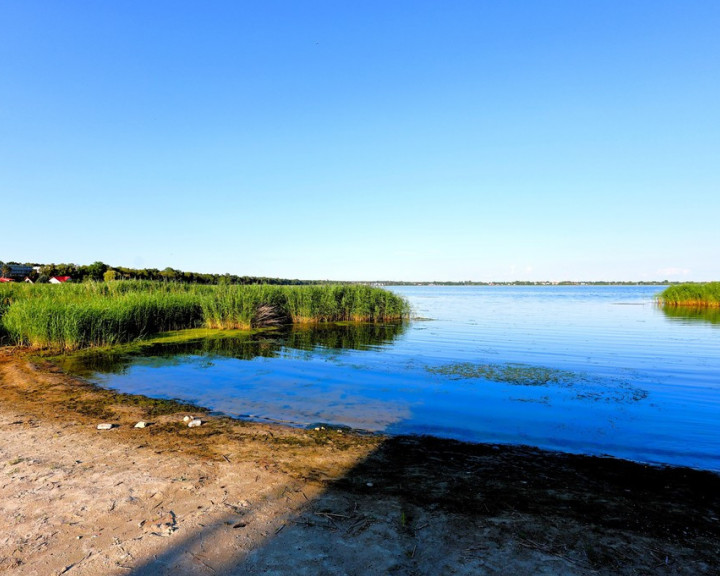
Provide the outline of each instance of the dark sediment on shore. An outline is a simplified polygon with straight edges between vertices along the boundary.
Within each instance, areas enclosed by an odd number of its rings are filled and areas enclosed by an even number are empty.
[[[151,536],[137,526],[156,510],[140,496],[143,485],[132,486],[132,503],[123,508],[122,493],[112,496],[112,510],[78,520],[87,532],[113,534],[104,548],[100,538],[79,565],[85,574],[119,574],[210,573],[227,575],[265,573],[324,574],[717,574],[720,558],[720,475],[683,468],[649,466],[622,460],[555,453],[522,446],[477,445],[428,437],[370,437],[332,431],[301,430],[208,417],[202,427],[191,430],[177,422],[188,406],[160,406],[95,388],[42,366],[34,368],[24,356],[5,353],[0,364],[0,406],[7,422],[5,446],[23,446],[41,467],[44,453],[61,454],[64,446],[81,446],[88,461],[96,450],[100,459],[108,438],[93,428],[99,417],[111,418],[118,428],[110,432],[113,446],[131,456],[133,465],[152,470],[155,484],[176,487],[180,475],[196,482],[192,491],[156,488],[166,494],[162,509],[172,511],[177,530],[165,539]],[[0,555],[17,562],[0,567],[31,571],[59,559],[70,565],[72,545],[63,548],[64,537],[76,539],[74,529],[63,523],[43,548],[22,546],[29,534],[44,538],[48,515],[60,518],[74,512],[70,500],[93,490],[98,478],[70,459],[64,484],[77,492],[46,501],[38,513],[28,495],[42,496],[47,477],[39,473],[36,487],[28,483],[30,458],[22,454],[3,467],[8,479],[3,496],[26,521],[21,523],[12,516]],[[106,464],[108,490],[122,490],[129,482],[126,462]],[[148,430],[132,430],[132,423],[145,418],[148,410],[162,410]],[[132,523],[112,524],[115,512],[134,518]],[[120,564],[117,539],[132,556]],[[248,500],[247,509],[227,503]],[[199,542],[215,544],[198,553]],[[65,444],[56,446],[56,435],[63,435]],[[27,520],[39,514],[36,525]]]

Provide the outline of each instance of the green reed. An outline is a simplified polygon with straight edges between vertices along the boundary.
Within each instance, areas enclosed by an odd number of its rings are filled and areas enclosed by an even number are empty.
[[[87,283],[71,285],[13,285],[0,287],[0,337],[11,343],[46,348],[76,349],[91,346],[118,344],[170,330],[199,327],[226,329],[237,328],[245,329],[269,325],[297,323],[347,321],[378,322],[404,319],[409,316],[409,305],[403,298],[382,289],[358,285],[293,286],[261,285],[208,286],[145,281],[120,281],[104,283]]]
[[[688,283],[671,286],[665,289],[658,297],[658,301],[665,306],[711,307],[720,307],[720,282],[711,282],[702,284]]]

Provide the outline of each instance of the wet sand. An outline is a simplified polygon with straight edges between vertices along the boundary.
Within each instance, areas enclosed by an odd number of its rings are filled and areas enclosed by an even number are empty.
[[[618,460],[557,454],[524,447],[474,445],[432,438],[363,436],[330,430],[310,431],[210,417],[186,406],[151,402],[102,390],[66,375],[21,349],[0,350],[0,509],[4,523],[0,535],[0,572],[19,574],[144,574],[403,574],[718,574],[720,570],[720,475],[684,469],[650,467]],[[192,414],[205,421],[199,428],[188,428],[182,417]],[[101,421],[115,424],[113,430],[96,430]],[[152,422],[146,429],[132,428],[140,420]]]

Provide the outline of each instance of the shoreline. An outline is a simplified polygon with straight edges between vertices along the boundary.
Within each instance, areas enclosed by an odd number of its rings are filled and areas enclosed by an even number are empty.
[[[309,430],[204,415],[186,405],[162,404],[104,390],[68,376],[43,361],[30,361],[23,350],[0,349],[1,507],[9,525],[0,540],[0,570],[21,574],[236,574],[281,573],[291,567],[296,574],[340,573],[455,574],[547,573],[562,574],[711,574],[720,563],[720,475],[684,468],[649,466],[616,459],[554,453],[526,447],[469,444],[429,437],[392,437]],[[181,417],[192,413],[206,421],[201,427],[189,429]],[[121,426],[101,432],[94,426],[107,419]],[[154,422],[146,429],[133,429],[138,420]]]

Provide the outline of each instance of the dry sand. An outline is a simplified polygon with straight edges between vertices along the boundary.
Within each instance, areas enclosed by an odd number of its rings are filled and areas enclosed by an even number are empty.
[[[70,378],[19,349],[0,350],[0,494],[0,572],[31,575],[272,574],[693,574],[720,574],[720,476],[681,469],[660,469],[615,460],[561,455],[520,447],[479,446],[435,439],[366,437],[326,430],[308,431],[205,417],[202,427],[189,429],[181,419],[191,412],[178,406],[160,416],[149,414],[149,406]],[[117,424],[112,430],[97,431],[100,421]],[[132,428],[139,419],[154,422],[145,429]]]

